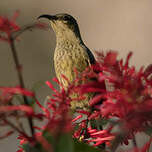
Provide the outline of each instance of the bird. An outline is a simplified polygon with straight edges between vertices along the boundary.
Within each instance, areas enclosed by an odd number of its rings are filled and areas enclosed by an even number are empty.
[[[74,80],[75,80],[76,76],[74,72],[74,69],[78,69],[76,70],[81,73],[82,72],[89,66],[93,64],[95,64],[95,58],[93,54],[84,43],[81,36],[78,23],[74,17],[68,14],[62,13],[60,14],[52,15],[44,14],[39,16],[38,19],[43,18],[45,18],[49,20],[52,28],[56,36],[56,45],[54,53],[54,66],[56,75],[60,83],[62,83],[63,87],[66,89],[68,86],[68,82],[64,79],[62,75],[66,76],[66,77],[71,84]],[[78,108],[83,109],[88,107],[89,101],[92,96],[89,93],[83,101],[75,102],[71,102],[71,108],[74,109]]]

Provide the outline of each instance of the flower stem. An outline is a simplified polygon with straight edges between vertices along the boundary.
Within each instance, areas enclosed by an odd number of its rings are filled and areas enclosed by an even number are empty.
[[[21,63],[20,65],[17,53],[15,46],[15,44],[14,40],[12,36],[10,36],[10,45],[13,57],[13,61],[14,60],[17,72],[18,79],[20,86],[20,87],[25,88],[25,86],[24,82],[21,68]],[[32,118],[29,117],[28,120],[32,136],[34,135],[33,121]],[[27,97],[23,95],[23,99],[25,104],[28,105],[29,105],[28,102],[28,101]]]
[[[28,139],[29,138],[27,134],[24,133],[26,132],[24,132],[17,127],[11,122],[6,119],[3,119],[4,122],[8,124],[10,125],[8,126],[10,126],[19,133]]]
[[[26,31],[34,29],[36,26],[35,22],[34,24],[26,25],[28,26],[21,27],[21,29],[12,33],[12,37],[13,41],[19,36]]]
[[[134,148],[138,147],[137,146],[137,144],[135,136],[134,135],[132,140]]]

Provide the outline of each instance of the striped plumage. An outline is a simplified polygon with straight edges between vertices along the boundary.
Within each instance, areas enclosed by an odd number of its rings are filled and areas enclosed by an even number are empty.
[[[51,25],[56,35],[56,46],[54,54],[54,64],[56,75],[59,80],[63,85],[66,90],[67,85],[68,85],[64,78],[60,75],[65,75],[71,83],[75,79],[74,68],[75,68],[80,72],[84,71],[86,67],[87,67],[95,62],[95,59],[93,55],[90,50],[86,47],[81,38],[81,37],[78,25],[76,21],[71,15],[65,14],[58,14],[53,16],[49,15],[42,15],[39,17],[44,17],[50,19]],[[88,100],[93,96],[89,94],[88,93],[85,100],[80,102],[75,102],[71,103],[71,105],[72,109],[79,108],[83,108],[88,106]]]

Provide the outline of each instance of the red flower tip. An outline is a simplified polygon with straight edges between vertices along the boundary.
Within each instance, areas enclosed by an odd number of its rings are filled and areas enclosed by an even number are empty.
[[[27,96],[34,97],[35,96],[34,92],[24,89],[20,87],[0,87],[0,89],[2,92],[3,96],[8,95],[6,94],[16,95],[14,94],[19,94]]]
[[[76,110],[77,113],[84,114],[88,116],[92,113],[89,112],[84,110]]]
[[[18,18],[20,14],[20,10],[16,10],[11,18],[12,21],[16,21],[17,17]]]
[[[78,115],[77,117],[72,120],[72,122],[74,122],[83,117],[82,115]]]
[[[127,57],[126,62],[124,67],[127,68],[128,68],[129,62],[130,59],[133,54],[134,53],[130,52],[129,53]]]
[[[152,64],[148,65],[149,66],[145,69],[144,73],[144,76],[147,77],[151,74],[152,74]]]
[[[56,93],[59,92],[53,87],[55,86],[51,85],[53,84],[48,81],[46,81],[46,85]]]
[[[95,142],[94,145],[94,146],[98,146],[102,144],[103,143],[110,144],[108,143],[112,140],[114,140],[115,136],[112,134],[107,130],[101,130],[99,131],[95,129],[88,128],[88,132],[90,136],[89,137],[91,138],[87,139],[85,139],[89,142]]]
[[[92,106],[102,101],[102,100],[104,96],[103,94],[98,94],[100,95],[97,95],[89,101],[90,106]]]
[[[106,55],[104,59],[104,63],[112,66],[116,63],[116,60],[118,53],[113,51],[109,51]]]
[[[33,110],[30,106],[22,105],[18,105],[16,106],[0,106],[0,113],[3,113],[13,111],[19,111],[17,110],[25,112],[29,115],[31,115],[35,112]]]
[[[38,100],[36,100],[36,104],[41,108],[44,113],[46,118],[49,119],[50,119],[50,113],[48,109],[42,106]]]
[[[47,30],[49,26],[45,23],[41,22],[39,22],[35,24],[35,27],[40,29]]]
[[[1,16],[0,17],[0,32],[4,33],[6,35],[0,35],[0,40],[1,40],[5,41],[10,42],[10,37],[12,33],[19,30],[20,28],[16,23],[15,21],[18,16],[19,16],[19,12],[17,11],[16,11],[13,16],[12,18],[8,19],[7,17]]]

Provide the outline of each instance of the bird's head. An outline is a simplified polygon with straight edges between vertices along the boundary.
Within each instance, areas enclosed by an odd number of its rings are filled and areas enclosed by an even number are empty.
[[[67,14],[62,14],[50,15],[44,14],[46,15],[42,15],[38,17],[38,19],[41,18],[46,18],[50,20],[51,25],[53,29],[56,34],[57,39],[59,37],[71,39],[75,37],[76,37],[76,38],[81,40],[81,38],[79,28],[76,20],[71,15]]]

